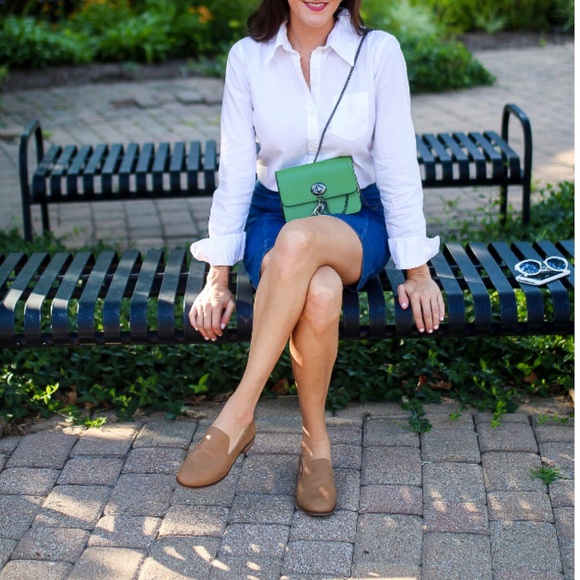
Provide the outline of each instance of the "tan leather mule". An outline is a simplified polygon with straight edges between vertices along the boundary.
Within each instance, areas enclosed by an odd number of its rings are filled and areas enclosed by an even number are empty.
[[[188,455],[182,464],[177,475],[177,481],[184,486],[193,488],[209,486],[220,481],[227,475],[240,453],[247,453],[254,441],[256,432],[255,424],[253,421],[243,433],[232,451],[228,453],[230,442],[229,436],[218,428],[211,426],[202,440]]]
[[[333,513],[336,507],[336,489],[331,461],[328,459],[314,459],[307,462],[301,454],[298,469],[298,477],[296,499],[298,506],[306,513],[313,516],[327,516]]]

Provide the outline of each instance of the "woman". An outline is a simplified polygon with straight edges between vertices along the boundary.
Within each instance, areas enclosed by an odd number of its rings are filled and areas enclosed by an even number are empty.
[[[364,30],[360,19],[360,0],[320,0],[264,0],[248,20],[249,36],[234,45],[228,59],[222,110],[220,184],[215,193],[209,220],[209,238],[192,244],[193,257],[210,263],[208,281],[192,307],[189,321],[208,341],[220,337],[234,310],[234,300],[228,288],[229,267],[242,258],[255,288],[254,327],[246,370],[238,386],[199,445],[188,455],[178,474],[178,482],[190,487],[209,486],[225,477],[238,455],[250,448],[255,436],[254,413],[260,394],[288,340],[302,418],[303,429],[298,473],[297,504],[310,515],[329,515],[336,507],[336,494],[331,463],[331,447],[324,420],[325,401],[338,346],[338,329],[343,287],[358,289],[385,267],[390,255],[398,268],[406,270],[406,282],[396,290],[402,308],[411,307],[419,331],[433,332],[444,318],[444,303],[438,287],[431,278],[426,262],[438,252],[439,240],[427,238],[405,63],[396,39],[384,32],[374,30],[366,36],[350,82],[325,136],[319,160],[351,155],[362,192],[363,209],[355,214],[315,216],[284,223],[274,172],[313,161],[323,129],[345,83]]]

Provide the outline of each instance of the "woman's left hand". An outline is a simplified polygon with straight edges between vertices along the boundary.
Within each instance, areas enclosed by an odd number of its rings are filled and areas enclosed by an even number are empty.
[[[428,267],[425,265],[407,271],[407,278],[405,282],[398,287],[397,292],[399,302],[401,307],[406,310],[411,305],[413,315],[418,331],[431,333],[439,328],[439,324],[445,319],[445,304],[440,289],[430,276]]]

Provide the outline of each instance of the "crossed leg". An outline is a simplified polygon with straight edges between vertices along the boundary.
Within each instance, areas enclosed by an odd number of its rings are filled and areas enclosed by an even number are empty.
[[[289,222],[282,229],[274,247],[267,255],[262,266],[262,276],[256,295],[254,310],[254,326],[246,369],[239,385],[213,424],[230,436],[230,450],[234,447],[243,431],[252,420],[259,397],[289,338],[304,425],[303,447],[310,447],[313,456],[329,457],[329,446],[324,423],[324,402],[336,353],[338,338],[338,324],[342,286],[354,283],[360,278],[362,263],[362,248],[359,238],[351,227],[336,218],[322,216]]]

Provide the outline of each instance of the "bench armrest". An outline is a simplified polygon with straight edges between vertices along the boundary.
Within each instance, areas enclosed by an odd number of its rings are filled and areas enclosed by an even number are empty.
[[[29,123],[21,136],[19,152],[19,164],[22,205],[24,236],[27,241],[32,241],[32,230],[31,215],[29,169],[28,165],[30,140],[34,136],[36,151],[36,165],[40,163],[44,155],[44,146],[42,132],[40,122],[36,120]]]
[[[532,138],[531,125],[527,114],[515,104],[505,104],[503,111],[501,133],[502,138],[507,144],[509,141],[509,122],[512,114],[516,117],[522,126],[524,146],[523,171],[522,219],[524,224],[529,223],[530,217],[531,176],[532,160]]]

